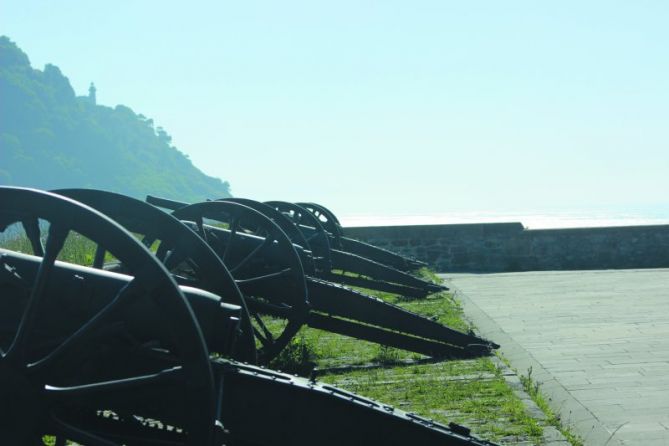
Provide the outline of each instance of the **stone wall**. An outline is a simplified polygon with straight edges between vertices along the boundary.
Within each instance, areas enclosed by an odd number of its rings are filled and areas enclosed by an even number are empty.
[[[530,230],[525,230],[521,223],[495,223],[489,224],[433,225],[370,227],[351,227],[344,230],[346,236],[368,242],[387,249],[408,255],[427,262],[439,271],[448,272],[509,272],[514,271],[652,268],[669,267],[669,225]]]

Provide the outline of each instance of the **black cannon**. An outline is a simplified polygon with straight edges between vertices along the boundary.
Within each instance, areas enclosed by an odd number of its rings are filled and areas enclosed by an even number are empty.
[[[445,286],[438,285],[381,262],[385,260],[393,261],[400,258],[406,267],[409,261],[391,252],[351,239],[345,241],[347,246],[365,248],[368,253],[374,256],[376,260],[368,258],[356,253],[343,250],[342,237],[334,236],[324,228],[316,215],[300,205],[279,201],[270,201],[265,204],[282,213],[287,220],[291,221],[301,235],[297,237],[294,230],[287,233],[293,242],[305,249],[313,256],[316,268],[314,275],[327,280],[417,298],[422,298],[429,294],[447,289]],[[172,210],[180,209],[188,204],[152,196],[147,196],[146,201],[157,206]],[[235,198],[218,201],[234,201],[247,205],[277,221],[276,214],[270,214],[266,206],[258,207],[262,204],[252,200]],[[353,248],[360,252],[364,250]]]
[[[89,207],[62,196],[33,190],[0,187],[0,231],[6,233],[21,229],[31,238],[32,255],[0,248],[0,443],[19,446],[40,444],[42,435],[54,435],[58,446],[69,440],[88,446],[109,446],[186,445],[191,446],[252,445],[261,446],[369,444],[491,445],[471,436],[466,428],[454,425],[442,426],[339,389],[210,355],[210,347],[228,351],[242,333],[243,305],[227,303],[210,291],[178,284],[158,256],[117,223]],[[57,258],[72,236],[87,239],[100,248],[92,259],[97,265],[115,259],[124,268],[122,273],[63,262]]]
[[[250,307],[287,321],[286,330],[304,322],[309,326],[435,357],[465,358],[486,355],[499,346],[472,333],[463,333],[379,299],[337,284],[303,274],[298,251],[302,248],[292,243],[281,229],[264,215],[239,203],[227,201],[210,201],[179,208],[172,215],[189,223],[212,247],[224,261],[235,278]],[[271,343],[276,338],[266,326],[262,326],[259,335],[263,343]],[[308,306],[298,306],[296,301],[308,298]]]
[[[323,214],[314,213],[308,208],[309,204],[297,204],[279,201],[271,201],[266,203],[289,217],[304,235],[310,240],[314,251],[320,252],[317,247],[325,247],[329,250],[330,268],[319,272],[319,277],[336,282],[418,298],[424,297],[428,294],[445,290],[448,288],[424,280],[406,272],[417,265],[410,260],[389,251],[378,248],[372,245],[346,238],[338,233],[334,234],[327,230],[318,217]],[[400,270],[394,266],[401,263],[404,268]],[[341,228],[337,223],[336,229],[341,232]]]
[[[174,212],[178,217],[191,222],[192,231],[175,219],[146,203],[114,193],[92,190],[75,189],[56,191],[86,204],[108,215],[134,233],[142,235],[144,243],[148,246],[160,241],[155,253],[176,276],[178,282],[203,288],[222,296],[226,302],[248,307],[253,324],[253,330],[245,323],[244,332],[254,334],[259,344],[258,358],[261,363],[267,363],[281,351],[303,325],[436,357],[462,358],[488,354],[496,345],[473,335],[458,332],[429,319],[351,289],[306,275],[313,267],[304,251],[291,242],[274,221],[237,202],[210,202],[192,205]],[[211,284],[230,278],[226,271],[221,271],[225,262],[245,297],[241,303],[237,288],[227,280],[215,287]],[[251,356],[246,348],[232,357],[250,361]],[[228,227],[224,228],[203,224],[206,219]],[[209,249],[202,239],[194,240],[196,231],[213,247]],[[221,259],[211,260],[214,251],[220,255]],[[250,344],[245,337],[237,346]],[[286,230],[296,228],[287,222]],[[303,267],[301,259],[305,259],[308,269]],[[274,217],[280,222],[283,216],[278,214]],[[241,322],[246,322],[250,317],[244,316]]]
[[[331,238],[333,245],[339,249],[368,258],[375,261],[395,268],[404,271],[411,271],[428,265],[424,262],[395,253],[364,242],[359,241],[345,236],[344,229],[335,214],[326,207],[316,203],[310,202],[306,203],[297,203],[302,207],[314,215],[320,222]]]

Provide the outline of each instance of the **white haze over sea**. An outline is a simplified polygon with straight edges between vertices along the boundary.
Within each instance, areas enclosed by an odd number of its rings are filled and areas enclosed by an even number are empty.
[[[377,226],[430,225],[439,224],[463,224],[486,223],[519,222],[529,229],[627,226],[646,225],[660,225],[669,224],[669,209],[663,210],[624,212],[617,211],[565,211],[531,212],[456,212],[428,215],[343,215],[338,218],[344,227]]]

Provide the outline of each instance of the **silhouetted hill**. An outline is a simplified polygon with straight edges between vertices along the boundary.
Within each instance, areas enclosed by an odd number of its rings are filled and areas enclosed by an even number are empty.
[[[47,64],[42,71],[33,69],[26,54],[7,37],[0,36],[0,184],[20,185],[48,189],[66,187],[94,187],[123,193],[141,198],[149,193],[186,201],[229,196],[229,184],[217,178],[209,177],[196,168],[184,154],[171,145],[171,138],[161,127],[154,127],[153,121],[123,105],[112,108],[95,104],[94,88],[87,97],[77,97],[68,80],[55,65]]]

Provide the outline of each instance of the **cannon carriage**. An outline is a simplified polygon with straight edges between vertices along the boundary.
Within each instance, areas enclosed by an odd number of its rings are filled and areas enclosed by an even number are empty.
[[[338,389],[241,363],[227,357],[252,357],[249,324],[253,310],[228,271],[225,254],[212,257],[210,247],[184,235],[182,223],[168,224],[144,215],[135,222],[121,219],[120,224],[90,207],[60,195],[15,188],[0,188],[0,229],[20,226],[31,241],[32,254],[0,249],[0,438],[5,445],[38,445],[42,435],[55,435],[60,446],[68,439],[84,445],[253,445],[368,444],[379,441],[389,444],[492,444],[471,437],[465,427],[442,426]],[[93,241],[97,248],[88,267],[57,260],[69,234],[77,234]],[[275,248],[280,244],[275,238],[254,236],[262,247]],[[143,234],[145,245],[129,233],[146,231],[146,219],[153,223],[154,232]],[[109,202],[107,212],[121,214],[114,206],[128,206],[128,201]],[[248,254],[227,253],[231,258],[249,265]],[[110,254],[117,271],[103,269]],[[168,228],[190,241],[180,245]],[[191,220],[196,230],[206,223]]]

